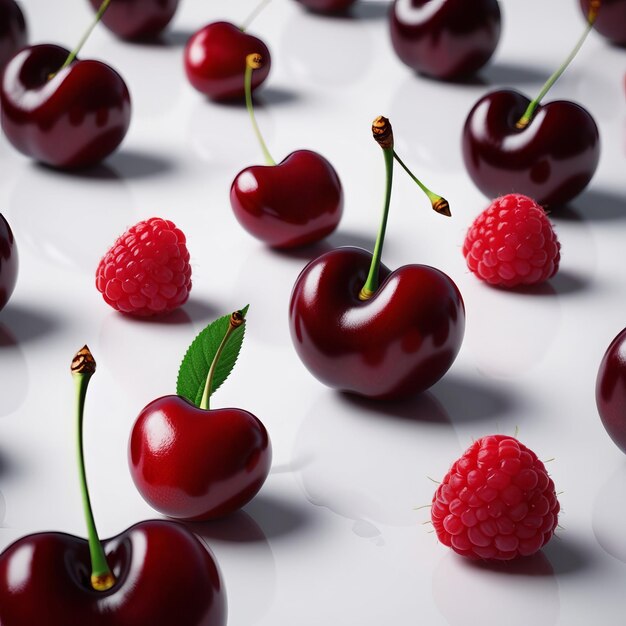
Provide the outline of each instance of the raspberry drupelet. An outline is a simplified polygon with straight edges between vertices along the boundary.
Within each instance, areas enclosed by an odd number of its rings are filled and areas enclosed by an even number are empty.
[[[533,452],[513,437],[502,435],[492,435],[479,439],[454,463],[434,494],[431,511],[432,522],[439,540],[459,554],[472,559],[508,560],[534,554],[548,542],[557,527],[560,507],[553,482],[542,463]]]
[[[191,286],[191,271],[185,235],[171,221],[154,217],[134,225],[119,237],[100,262],[96,272],[96,286],[107,303],[120,312],[137,316],[149,316],[166,313],[177,308],[187,300]]]
[[[558,270],[560,259],[560,244],[544,209],[529,197],[519,194],[510,194],[495,199],[488,208],[478,216],[468,230],[463,246],[463,254],[470,270],[480,278],[490,284],[507,288],[540,283],[554,276]]]

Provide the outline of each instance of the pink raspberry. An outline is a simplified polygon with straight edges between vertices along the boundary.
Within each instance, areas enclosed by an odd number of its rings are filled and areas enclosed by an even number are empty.
[[[433,498],[431,512],[432,521],[439,540],[459,554],[472,559],[508,560],[533,554],[543,547],[552,536],[557,526],[560,507],[553,483],[543,464],[534,453],[513,437],[502,435],[485,436],[473,443],[453,465],[437,489]]]
[[[560,244],[543,208],[530,198],[520,194],[510,194],[495,199],[488,208],[477,217],[467,232],[463,247],[463,253],[469,269],[481,279],[491,284],[509,288],[521,285],[529,285],[543,282],[556,274],[560,260]]]
[[[191,271],[185,235],[170,221],[155,217],[138,223],[130,228],[119,237],[100,262],[96,274],[96,287],[102,294],[105,301],[118,311],[138,316],[148,316],[165,313],[177,308],[187,300],[191,286]]]

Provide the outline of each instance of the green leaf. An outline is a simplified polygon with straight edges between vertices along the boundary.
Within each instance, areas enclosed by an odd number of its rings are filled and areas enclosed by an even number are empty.
[[[198,334],[189,347],[182,361],[179,369],[176,390],[177,394],[187,399],[198,407],[200,405],[207,377],[211,364],[228,328],[231,315],[229,314],[214,321]],[[246,323],[234,330],[224,348],[214,373],[211,395],[218,389],[227,378],[235,365],[242,345]],[[240,311],[245,318],[249,304]]]

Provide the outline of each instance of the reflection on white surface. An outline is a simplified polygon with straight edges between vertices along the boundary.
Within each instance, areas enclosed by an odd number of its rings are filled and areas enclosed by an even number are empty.
[[[531,624],[550,626],[558,622],[560,611],[559,589],[551,563],[541,551],[533,556],[499,564],[470,562],[449,550],[436,567],[433,576],[433,596],[438,609],[451,626],[468,626],[472,625],[491,626],[527,626]]]
[[[622,464],[620,468],[614,472],[598,491],[594,504],[592,521],[594,534],[601,547],[609,554],[622,562],[626,563],[626,533],[624,523],[626,516],[626,464]]]

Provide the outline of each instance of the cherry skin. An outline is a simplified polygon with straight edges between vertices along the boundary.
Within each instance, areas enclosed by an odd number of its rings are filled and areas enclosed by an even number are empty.
[[[232,408],[206,410],[198,408],[180,396],[170,395],[154,400],[142,410],[133,427],[129,445],[129,461],[132,478],[144,499],[158,511],[168,516],[186,520],[204,520],[224,516],[242,507],[258,492],[268,475],[271,464],[271,444],[265,427],[255,416],[244,410]]]
[[[340,181],[333,167],[324,157],[310,150],[297,150],[289,155],[279,164],[272,166],[251,166],[240,172],[233,181],[230,194],[231,205],[238,221],[251,234],[270,246],[278,248],[288,248],[306,245],[320,240],[335,230],[341,218],[343,205],[343,193]]]
[[[430,387],[442,377],[452,364],[460,348],[464,332],[465,314],[462,297],[453,281],[443,272],[425,265],[405,265],[392,272],[382,264],[379,271],[380,285],[370,300],[362,301],[357,297],[367,277],[373,255],[360,248],[346,247],[329,251],[308,264],[297,279],[291,297],[289,315],[291,336],[298,355],[313,375],[326,385],[345,391],[378,399],[391,399],[416,394]]]
[[[117,72],[104,63],[92,60],[76,61],[64,69],[59,69],[68,57],[69,51],[59,46],[45,44],[25,48],[14,57],[5,68],[0,93],[2,127],[7,137],[16,149],[38,161],[57,168],[70,169],[89,167],[99,162],[115,150],[124,138],[130,123],[130,97],[126,85]]]
[[[325,13],[336,13],[344,11],[354,4],[355,0],[295,0],[303,5],[308,9],[314,12]]]
[[[596,386],[596,403],[603,425],[613,441],[626,454],[626,328],[617,335],[608,348],[603,358],[598,372]]]
[[[0,623],[4,626],[24,626],[44,623],[48,626],[129,626],[143,624],[158,626],[226,626],[226,597],[218,568],[212,556],[201,542],[182,525],[160,520],[139,522],[116,537],[104,542],[104,548],[117,582],[109,591],[94,591],[90,585],[90,559],[88,543],[85,539],[62,533],[43,533],[26,536],[16,541],[0,555]]]
[[[487,94],[476,103],[467,118],[463,132],[463,156],[468,173],[478,188],[488,197],[495,197],[514,192],[529,196],[543,206],[565,204],[579,194],[589,183],[596,169],[600,154],[600,145],[598,129],[592,117],[583,107],[568,101],[554,101],[537,107],[533,118],[525,129],[516,129],[516,123],[523,115],[531,100],[515,90],[499,90]]]
[[[626,0],[602,0],[594,25],[594,29],[612,42],[618,45],[626,46]],[[591,4],[591,0],[580,0],[580,5],[586,19],[589,14]]]
[[[18,257],[17,250],[13,234],[9,225],[5,218],[0,213],[0,310],[2,310],[7,303],[14,289],[16,283],[18,271]]]
[[[252,91],[262,84],[269,74],[271,63],[271,58],[268,48],[260,39],[244,32],[233,24],[226,22],[214,22],[196,32],[188,41],[184,53],[184,64],[187,77],[193,87],[213,100],[228,100],[244,98],[244,75],[246,67],[246,58],[249,54],[258,53],[264,58],[264,66],[254,73],[252,79]]]
[[[161,33],[171,20],[175,13],[178,5],[178,0],[114,0],[107,9],[101,20],[109,29],[122,39],[137,40],[153,38]],[[88,0],[96,12],[102,4],[102,0]]]
[[[420,73],[444,80],[460,78],[474,73],[488,62],[497,47],[501,30],[501,17],[498,0],[395,0],[391,9],[390,22],[391,39],[396,54],[408,66]]]
[[[27,33],[25,20],[22,12],[14,0],[0,0],[0,71],[4,67],[11,57],[21,48],[26,44]]]

